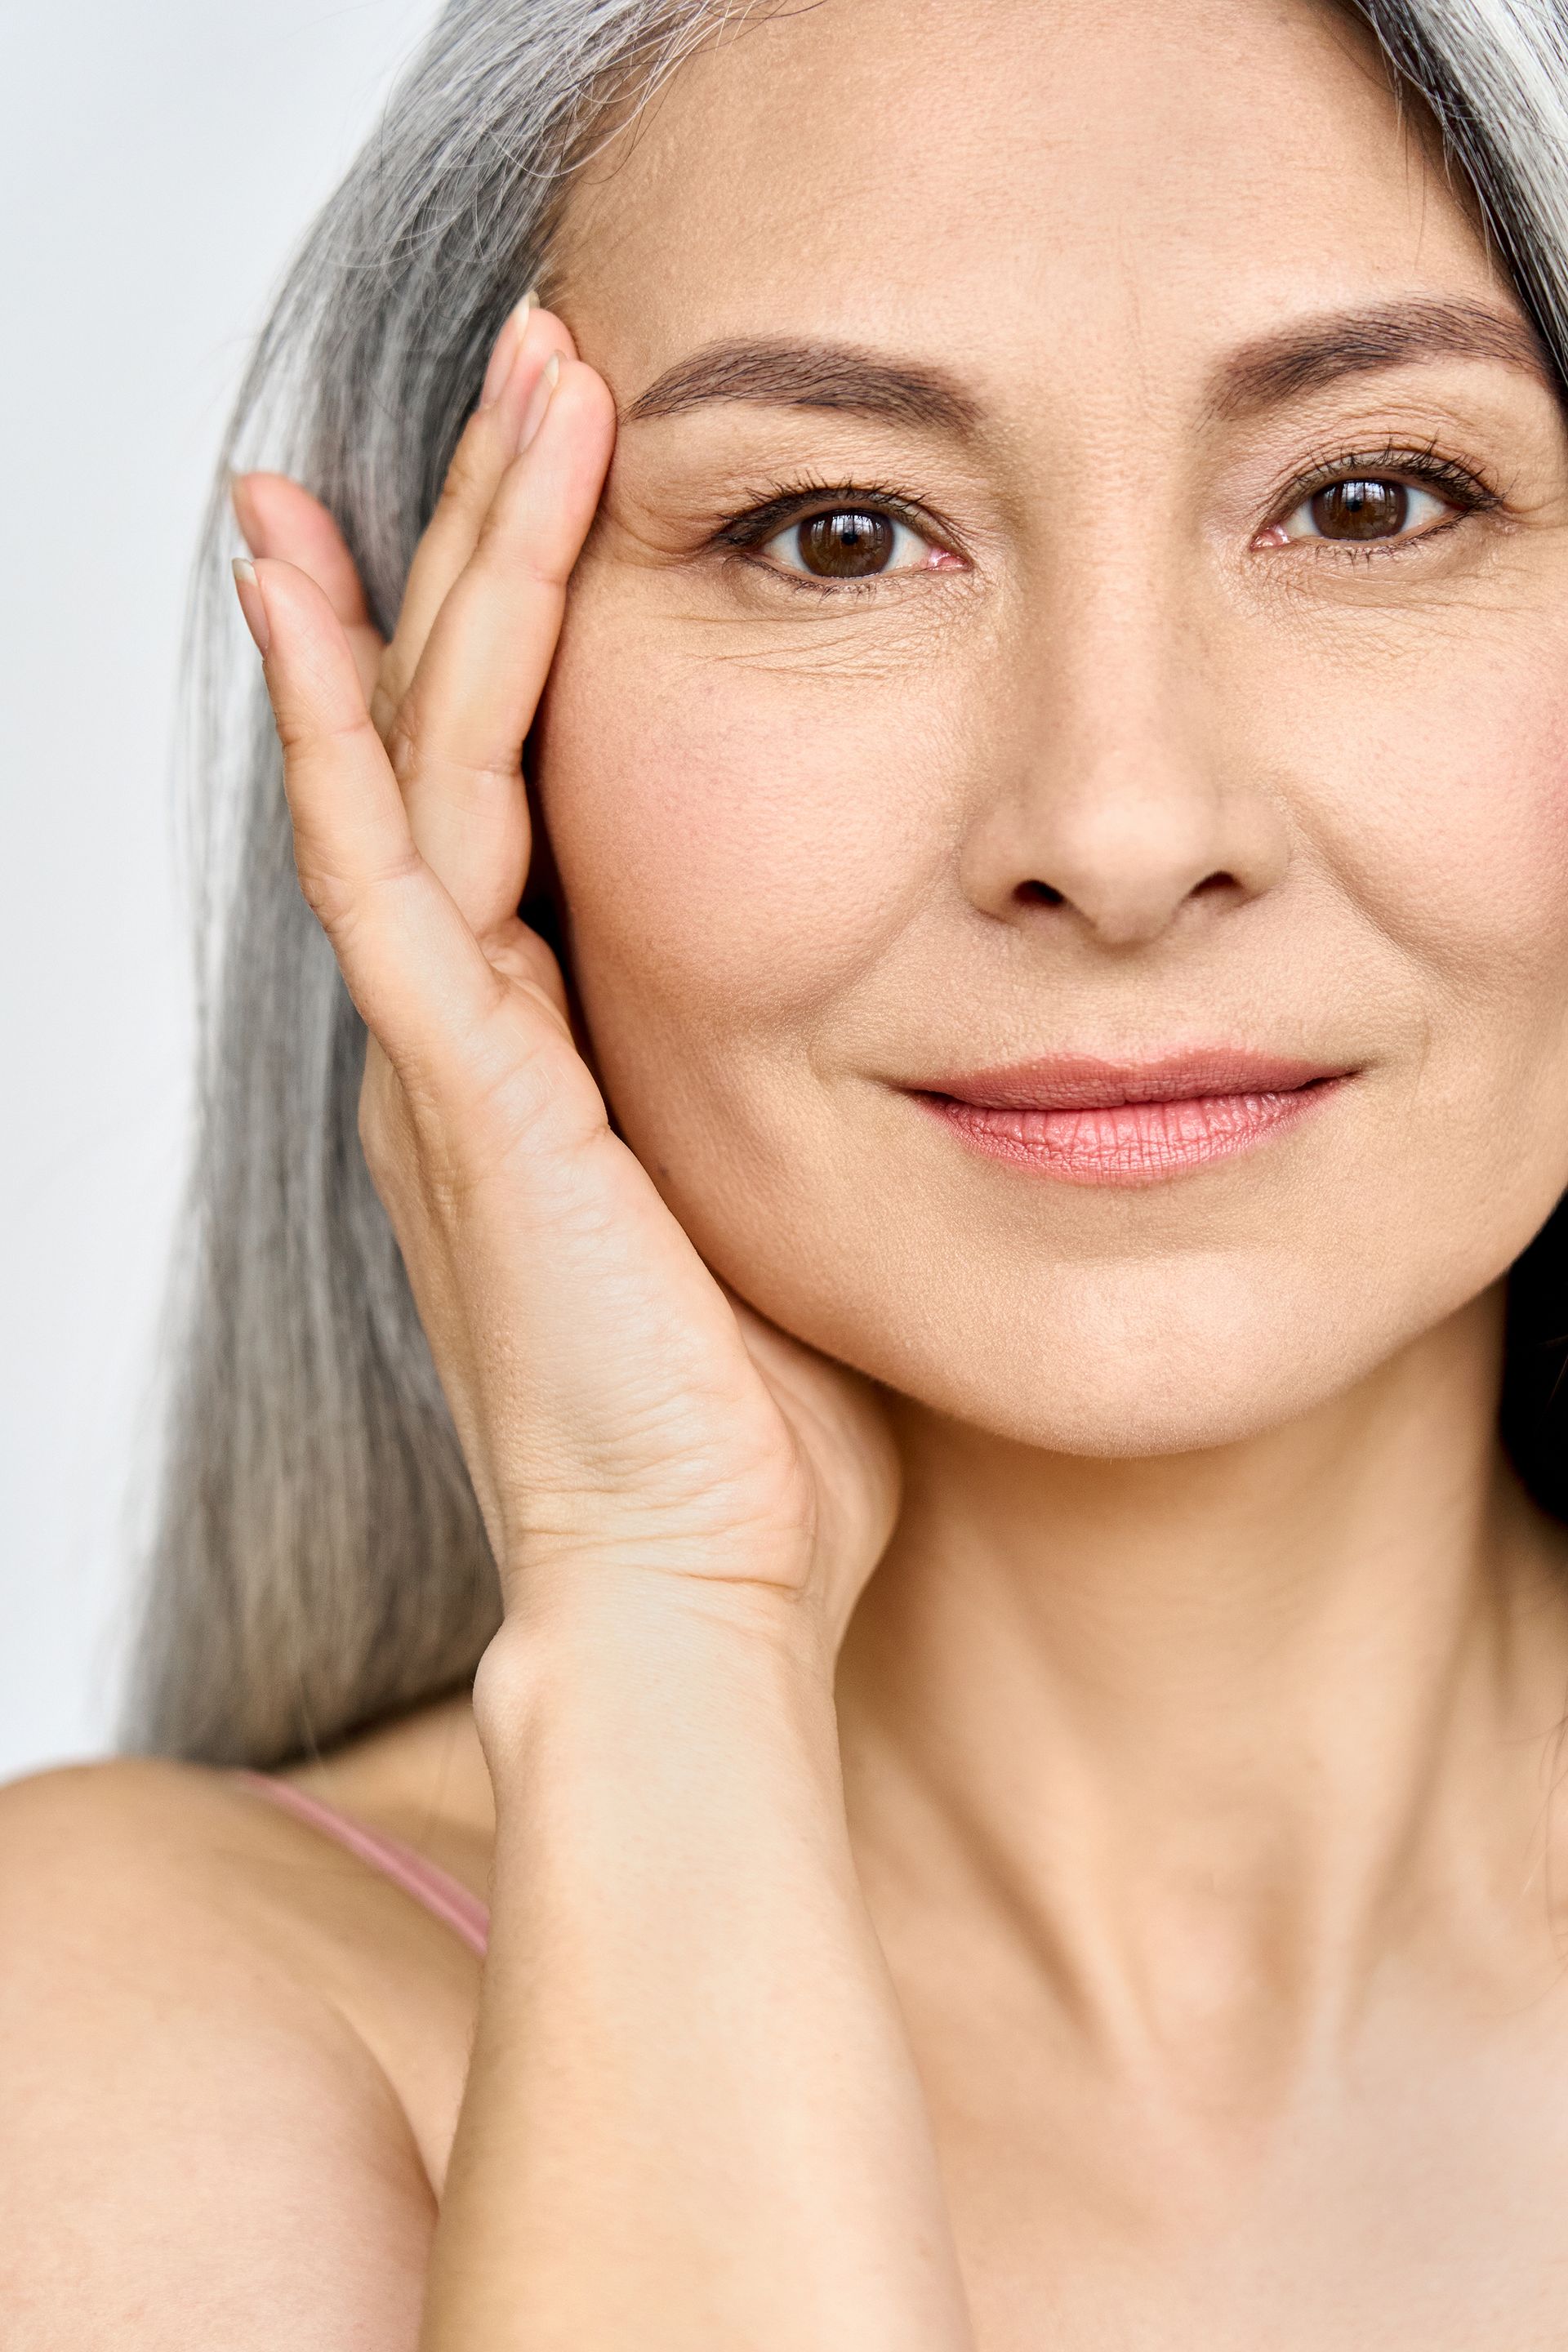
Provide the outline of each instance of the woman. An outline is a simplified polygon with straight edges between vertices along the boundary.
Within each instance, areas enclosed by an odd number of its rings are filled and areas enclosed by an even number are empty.
[[[239,591],[271,699],[254,801],[208,843],[233,872],[205,1141],[206,1222],[137,1720],[145,1757],[21,1783],[4,1801],[8,2345],[677,2348],[1536,2347],[1568,2332],[1568,2029],[1555,1783],[1568,1637],[1552,1390],[1564,1312],[1552,1213],[1568,1182],[1568,82],[1562,16],[1539,0],[1340,9],[1319,0],[836,0],[806,9],[457,5],[295,275],[247,394],[245,430],[295,417],[287,469],[242,476]]]

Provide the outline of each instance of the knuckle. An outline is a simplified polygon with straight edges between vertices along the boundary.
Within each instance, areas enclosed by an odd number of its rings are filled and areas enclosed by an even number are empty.
[[[296,848],[296,869],[300,890],[309,908],[330,937],[338,940],[349,925],[353,901],[353,889],[342,877],[334,874]]]
[[[563,589],[572,566],[548,535],[531,527],[531,486],[520,482],[512,498],[499,498],[484,519],[476,541],[476,563],[487,573],[496,573],[508,582],[555,592]]]
[[[316,762],[359,747],[372,727],[368,710],[363,708],[332,717],[307,709],[279,711],[275,723],[286,761],[297,772]]]
[[[352,950],[353,930],[378,898],[395,889],[422,870],[422,862],[412,845],[353,871],[345,871],[308,838],[295,834],[295,865],[299,886],[307,903],[332,940],[341,956]]]
[[[598,1118],[585,1115],[585,1103],[573,1082],[580,1060],[557,1011],[543,992],[528,988],[521,992],[534,1000],[521,1038],[513,1029],[503,1063],[490,1074],[485,1091],[487,1113],[500,1135],[525,1143],[570,1151],[598,1127]]]
[[[437,1084],[416,1066],[385,1061],[384,1083],[373,1085],[368,1074],[359,1098],[357,1126],[361,1150],[375,1190],[401,1238],[440,1214],[449,1194],[455,1197],[460,1189],[447,1172],[452,1153],[448,1118]]]

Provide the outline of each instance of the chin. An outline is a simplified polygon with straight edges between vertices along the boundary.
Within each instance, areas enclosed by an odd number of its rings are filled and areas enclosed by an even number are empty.
[[[1206,1253],[1190,1257],[1051,1268],[1025,1284],[1013,1277],[951,1284],[934,1269],[919,1318],[909,1315],[909,1297],[858,1300],[856,1314],[816,1317],[804,1299],[757,1305],[810,1344],[868,1374],[914,1403],[997,1437],[1037,1449],[1091,1458],[1143,1458],[1232,1445],[1300,1418],[1360,1384],[1429,1325],[1433,1314],[1398,1313],[1395,1304],[1348,1281],[1342,1268]],[[1435,1303],[1438,1320],[1462,1301]]]

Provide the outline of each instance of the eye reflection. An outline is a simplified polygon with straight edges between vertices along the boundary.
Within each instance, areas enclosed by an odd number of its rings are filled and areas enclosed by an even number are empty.
[[[838,508],[799,519],[763,544],[762,551],[784,568],[824,580],[856,580],[872,578],[890,571],[921,568],[933,554],[931,545],[905,522],[874,509]]]
[[[1450,502],[1416,485],[1388,478],[1363,477],[1335,481],[1323,487],[1306,499],[1279,528],[1282,539],[1318,538],[1344,543],[1398,539],[1451,516],[1458,510]]]

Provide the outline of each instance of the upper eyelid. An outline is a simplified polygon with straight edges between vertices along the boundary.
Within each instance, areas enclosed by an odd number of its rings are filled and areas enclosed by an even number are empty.
[[[1402,559],[1447,533],[1470,517],[1494,511],[1506,505],[1505,496],[1488,482],[1478,468],[1458,458],[1439,458],[1436,440],[1421,449],[1387,444],[1379,451],[1362,450],[1322,460],[1293,481],[1274,499],[1265,529],[1279,528],[1324,488],[1344,480],[1411,478],[1411,485],[1442,499],[1445,483],[1462,493],[1446,499],[1452,510],[1447,521],[1389,539],[1340,541],[1306,535],[1290,542],[1293,546],[1315,549],[1314,560],[1348,559],[1358,562]]]
[[[1388,442],[1379,448],[1363,447],[1312,457],[1274,493],[1268,507],[1269,520],[1280,520],[1306,499],[1342,479],[1373,479],[1412,476],[1419,486],[1436,492],[1443,482],[1468,494],[1472,508],[1502,504],[1505,497],[1487,480],[1483,468],[1462,458],[1442,455],[1436,438],[1423,446]]]
[[[712,544],[756,545],[815,514],[839,511],[882,511],[952,552],[963,553],[961,537],[948,522],[927,504],[883,485],[812,484],[755,503],[724,520],[712,534]]]
[[[1505,504],[1508,493],[1487,481],[1483,469],[1461,458],[1443,457],[1435,446],[1393,445],[1374,449],[1363,447],[1309,460],[1267,495],[1267,516],[1273,519],[1339,480],[1413,477],[1415,483],[1435,492],[1445,486],[1479,504]],[[941,544],[963,552],[963,534],[928,506],[908,496],[879,488],[845,486],[827,490],[814,486],[742,511],[720,526],[714,537],[770,537],[815,513],[881,509]]]

